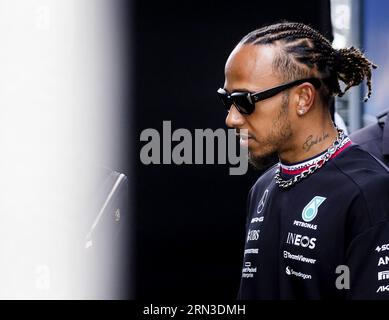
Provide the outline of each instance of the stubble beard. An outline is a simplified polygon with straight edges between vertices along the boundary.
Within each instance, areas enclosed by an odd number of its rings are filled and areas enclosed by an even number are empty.
[[[280,147],[286,143],[290,139],[292,135],[292,130],[290,122],[288,116],[288,110],[289,102],[288,95],[286,92],[283,96],[282,104],[278,115],[274,121],[273,121],[271,133],[263,141],[259,142],[265,146],[266,146],[266,150],[263,151],[262,154],[256,155],[249,152],[249,162],[254,169],[263,171],[275,164],[279,161],[278,154]]]

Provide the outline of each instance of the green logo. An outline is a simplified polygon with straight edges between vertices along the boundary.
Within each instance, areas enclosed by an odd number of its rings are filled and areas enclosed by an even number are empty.
[[[325,197],[315,196],[305,207],[302,212],[302,219],[306,222],[310,222],[316,217],[318,210],[319,206],[327,199]]]

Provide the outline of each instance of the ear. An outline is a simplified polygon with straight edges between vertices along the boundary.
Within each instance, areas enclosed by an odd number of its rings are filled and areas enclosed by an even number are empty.
[[[295,100],[294,98],[295,104],[296,112],[299,117],[301,117],[308,113],[314,103],[315,99],[316,90],[314,86],[312,84],[308,83],[304,83],[295,88]]]

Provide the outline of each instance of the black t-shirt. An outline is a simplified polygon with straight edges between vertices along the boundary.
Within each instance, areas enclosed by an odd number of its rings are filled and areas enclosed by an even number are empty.
[[[266,299],[389,299],[389,172],[369,154],[356,145],[350,145],[338,154],[321,168],[314,173],[288,189],[281,189],[275,182],[274,177],[279,164],[273,167],[260,177],[249,193],[248,206],[247,232],[241,283],[238,298],[243,300]],[[298,166],[293,169],[298,171]]]

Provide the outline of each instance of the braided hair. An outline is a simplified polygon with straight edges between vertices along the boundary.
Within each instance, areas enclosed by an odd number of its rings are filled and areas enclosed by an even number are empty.
[[[321,96],[327,103],[332,96],[337,96],[341,97],[352,87],[360,84],[366,79],[368,91],[364,101],[366,101],[370,98],[372,91],[372,69],[377,69],[376,65],[369,61],[359,49],[353,47],[338,50],[333,48],[331,42],[319,33],[310,27],[301,23],[283,22],[264,27],[256,30],[245,36],[240,42],[240,44],[264,45],[273,44],[281,44],[279,53],[274,57],[273,64],[273,70],[277,73],[281,74],[284,80],[294,80],[298,78],[307,77],[311,76],[315,74],[320,77],[325,85],[325,89],[321,91]],[[345,89],[342,91],[339,80],[345,84]]]

